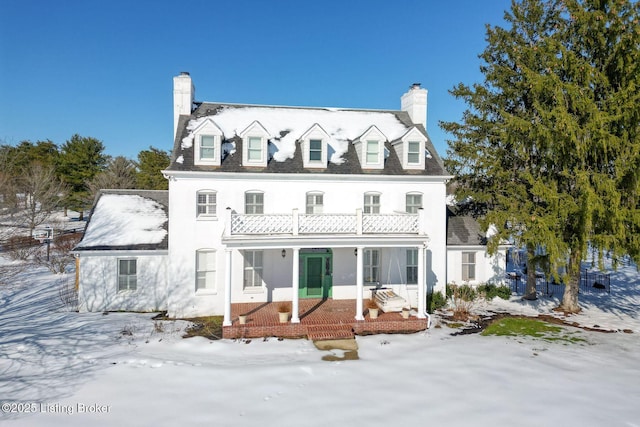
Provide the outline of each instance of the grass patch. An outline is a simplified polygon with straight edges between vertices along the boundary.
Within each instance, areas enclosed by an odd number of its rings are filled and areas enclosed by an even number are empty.
[[[539,320],[530,318],[506,317],[493,322],[480,334],[484,336],[494,335],[497,336],[511,336],[515,337],[522,336],[527,336],[548,341],[558,341],[572,343],[585,342],[584,339],[574,335],[561,326],[552,325],[546,322]]]
[[[222,330],[223,316],[205,316],[207,317],[202,317],[183,319],[193,323],[193,325],[186,329],[183,338],[188,338],[197,336],[201,336],[211,340],[218,340],[222,338]]]

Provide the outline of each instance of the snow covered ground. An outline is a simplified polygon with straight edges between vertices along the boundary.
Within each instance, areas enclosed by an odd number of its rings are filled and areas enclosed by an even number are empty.
[[[141,426],[192,425],[241,426],[265,425],[306,426],[434,425],[459,426],[640,426],[640,279],[634,266],[612,273],[611,295],[581,295],[583,312],[568,319],[584,326],[617,331],[610,334],[569,328],[587,342],[570,344],[530,338],[485,337],[478,335],[451,336],[453,329],[437,324],[426,332],[410,335],[378,335],[357,338],[359,360],[323,362],[323,353],[306,340],[209,341],[201,338],[181,339],[186,322],[154,322],[149,314],[117,313],[77,313],[67,310],[59,291],[73,282],[73,275],[55,276],[42,269],[29,269],[0,289],[0,419],[3,425],[32,426],[137,425]],[[514,297],[508,302],[497,300],[477,308],[533,315],[550,313],[559,301],[550,297],[526,303]]]

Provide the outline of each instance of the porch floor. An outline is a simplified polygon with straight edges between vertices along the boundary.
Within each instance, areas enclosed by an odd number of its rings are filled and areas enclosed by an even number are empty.
[[[278,306],[283,302],[255,303],[236,303],[231,305],[231,313],[232,325],[223,327],[223,338],[256,338],[260,337],[307,338],[312,340],[347,338],[353,334],[362,335],[385,333],[413,333],[427,329],[427,319],[420,319],[413,315],[406,319],[402,318],[401,314],[396,312],[385,313],[380,311],[377,319],[371,319],[366,309],[364,310],[365,320],[355,320],[356,300],[310,299],[300,299],[299,304],[299,311],[300,323],[279,323]],[[239,314],[247,314],[247,324],[240,325],[238,318]]]

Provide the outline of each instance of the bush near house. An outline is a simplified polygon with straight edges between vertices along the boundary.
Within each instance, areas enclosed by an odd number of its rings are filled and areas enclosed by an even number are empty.
[[[441,292],[439,292],[428,294],[427,303],[427,309],[429,313],[433,313],[437,310],[445,307],[447,299],[443,295]]]
[[[506,300],[510,299],[511,293],[511,289],[507,286],[497,286],[491,283],[478,286],[477,290],[479,294],[483,295],[485,299],[490,300],[496,297]]]

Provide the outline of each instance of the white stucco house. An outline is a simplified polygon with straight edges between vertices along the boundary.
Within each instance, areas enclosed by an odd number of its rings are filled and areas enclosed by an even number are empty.
[[[291,322],[299,322],[297,306],[302,298],[353,299],[355,319],[363,319],[363,300],[369,297],[371,289],[382,286],[391,288],[417,309],[418,317],[425,317],[426,293],[444,291],[449,275],[457,280],[476,246],[463,248],[464,263],[447,244],[446,183],[450,178],[426,130],[427,91],[415,84],[401,98],[401,109],[390,111],[337,108],[314,108],[196,102],[194,86],[188,72],[174,77],[174,143],[171,164],[163,173],[169,181],[169,192],[129,191],[104,191],[98,196],[84,236],[75,251],[79,267],[79,297],[81,310],[167,310],[170,316],[224,315],[224,325],[231,325],[231,303],[290,301],[293,308]],[[477,280],[483,280],[484,267],[475,269]]]

